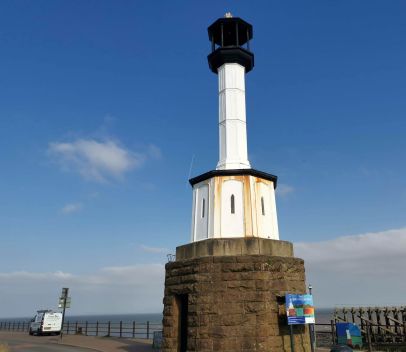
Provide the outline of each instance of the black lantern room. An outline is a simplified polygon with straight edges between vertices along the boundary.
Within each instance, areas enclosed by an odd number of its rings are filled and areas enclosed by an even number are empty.
[[[249,43],[253,36],[253,32],[252,25],[237,17],[233,17],[229,14],[226,14],[226,17],[216,20],[213,24],[208,27],[208,31],[209,39],[212,44],[212,52],[208,56],[209,68],[216,74],[219,67],[226,63],[237,63],[245,67],[245,71],[248,72],[254,67],[254,55],[250,50]]]

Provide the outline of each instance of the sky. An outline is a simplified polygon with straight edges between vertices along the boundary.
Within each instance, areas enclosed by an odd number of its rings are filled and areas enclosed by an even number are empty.
[[[162,312],[165,256],[190,240],[192,191],[187,179],[215,168],[218,160],[218,115],[217,76],[208,69],[207,59],[210,49],[206,27],[227,12],[244,19],[255,27],[251,48],[255,55],[255,67],[246,77],[247,123],[249,157],[252,167],[278,176],[277,205],[280,238],[295,243],[295,254],[305,260],[307,280],[313,285],[316,306],[325,307],[344,305],[403,305],[406,292],[406,155],[406,4],[403,0],[317,1],[125,1],[86,0],[82,1],[6,0],[0,3],[0,317],[30,316],[39,308],[56,308],[61,287],[71,288],[72,304],[68,314],[145,313]]]

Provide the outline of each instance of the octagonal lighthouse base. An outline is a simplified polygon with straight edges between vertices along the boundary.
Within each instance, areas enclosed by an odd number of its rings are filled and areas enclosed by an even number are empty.
[[[272,239],[279,239],[279,235],[275,199],[275,192],[277,177],[273,175],[253,169],[229,169],[225,170],[214,170],[193,178],[189,181],[193,188],[193,200],[191,242],[214,238],[249,238],[254,237]]]
[[[215,239],[197,242],[178,247],[176,261],[166,264],[162,352],[196,352],[281,351],[291,351],[289,328],[287,324],[284,297],[286,292],[293,293],[306,293],[304,260],[293,257],[292,243],[265,239],[242,239]],[[310,351],[310,343],[307,327],[296,325],[294,329],[295,351]]]

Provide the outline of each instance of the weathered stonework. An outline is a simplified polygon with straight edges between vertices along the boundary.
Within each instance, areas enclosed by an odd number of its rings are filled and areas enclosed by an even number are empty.
[[[244,351],[290,351],[290,337],[286,319],[284,300],[285,293],[305,293],[305,273],[303,260],[292,257],[259,254],[229,255],[196,257],[169,262],[166,266],[163,328],[163,352],[180,352],[179,344],[180,328],[179,297],[187,297],[187,351],[211,352]],[[295,351],[310,351],[310,346],[308,330],[302,326],[295,326]]]

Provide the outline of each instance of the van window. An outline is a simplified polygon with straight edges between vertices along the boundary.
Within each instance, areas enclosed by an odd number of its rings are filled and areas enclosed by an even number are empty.
[[[35,322],[41,322],[43,314],[41,313],[42,314],[37,314],[35,318]]]

